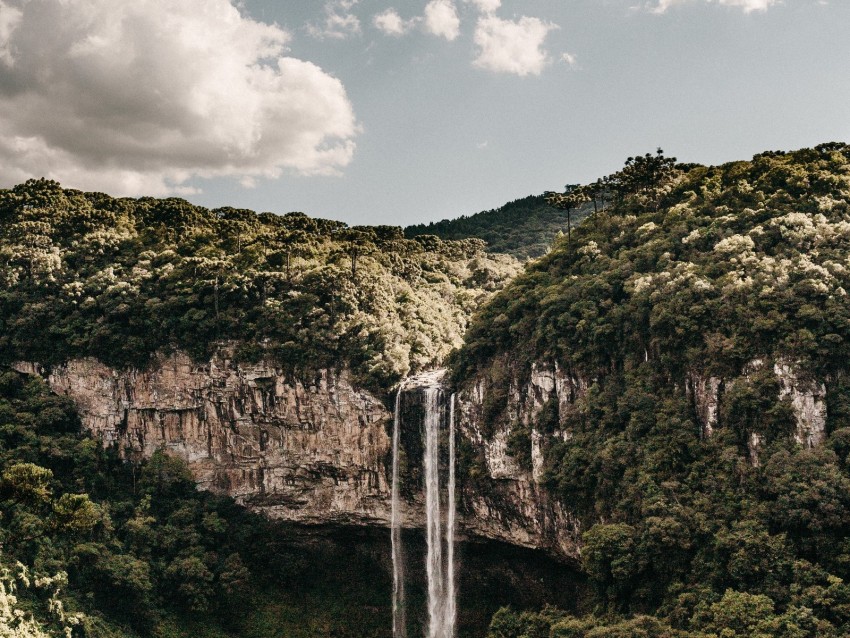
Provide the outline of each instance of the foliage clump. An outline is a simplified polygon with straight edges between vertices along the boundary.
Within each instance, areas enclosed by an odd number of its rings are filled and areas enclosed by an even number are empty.
[[[519,372],[536,362],[556,362],[566,373],[587,383],[587,390],[558,421],[559,435],[545,440],[544,484],[583,524],[582,568],[591,590],[593,616],[556,620],[547,612],[525,616],[509,611],[494,619],[493,637],[534,636],[837,636],[850,634],[850,544],[850,466],[848,460],[847,362],[850,358],[850,146],[835,143],[789,153],[763,153],[748,161],[709,167],[676,164],[659,154],[632,158],[623,170],[606,179],[606,203],[480,310],[452,364],[456,383],[474,377],[489,378],[509,360]],[[827,411],[825,443],[812,449],[793,438],[798,422],[777,372],[791,367],[801,376],[825,384]],[[696,405],[694,380],[716,379],[719,403],[713,433],[706,429]]]
[[[445,240],[480,239],[486,242],[486,251],[495,254],[508,254],[520,259],[536,258],[545,254],[550,248],[556,237],[570,224],[577,224],[593,210],[588,200],[583,200],[568,211],[551,206],[544,195],[534,195],[513,201],[499,208],[431,223],[414,225],[405,228],[405,235],[411,238],[422,235],[435,235]]]
[[[292,370],[349,366],[369,388],[386,388],[407,374],[436,363],[460,343],[470,314],[479,302],[498,289],[517,271],[515,259],[485,254],[481,240],[444,241],[430,235],[407,240],[399,227],[353,227],[296,213],[280,216],[231,208],[209,210],[178,199],[130,199],[64,189],[48,180],[32,180],[0,193],[0,357],[6,363],[17,358],[49,364],[89,355],[116,366],[144,366],[156,350],[183,349],[202,359],[222,341],[239,341],[244,357],[269,356]]]

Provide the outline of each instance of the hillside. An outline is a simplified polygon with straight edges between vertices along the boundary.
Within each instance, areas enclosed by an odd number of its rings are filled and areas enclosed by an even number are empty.
[[[566,233],[567,225],[567,213],[547,205],[544,195],[532,195],[509,203],[499,208],[453,219],[410,226],[404,229],[405,236],[411,238],[421,235],[435,235],[445,240],[459,240],[473,238],[485,240],[487,252],[508,254],[519,259],[536,258],[546,253],[560,231]],[[576,225],[594,209],[590,203],[572,211],[572,224]]]
[[[519,265],[511,257],[486,255],[481,240],[444,241],[429,235],[406,240],[398,227],[353,227],[292,212],[283,216],[230,208],[209,210],[178,199],[124,199],[63,189],[56,182],[35,179],[0,193],[0,363],[22,360],[51,364],[89,355],[116,367],[144,366],[155,352],[182,349],[202,360],[223,340],[240,343],[239,358],[252,361],[265,353],[285,363],[290,371],[349,366],[364,385],[384,390],[409,373],[435,364],[459,344],[472,310],[516,273]]]
[[[493,430],[508,431],[508,449],[519,463],[531,464],[527,450],[541,449],[540,481],[581,519],[583,530],[582,564],[593,588],[596,615],[578,618],[552,610],[520,614],[505,609],[494,618],[490,636],[696,636],[845,636],[850,632],[850,566],[846,534],[850,521],[850,417],[847,372],[850,338],[850,261],[850,146],[827,144],[790,153],[769,153],[716,167],[678,166],[661,156],[632,159],[614,178],[618,195],[615,207],[588,217],[568,242],[565,237],[480,311],[453,363],[459,386],[482,379],[490,389],[484,411]],[[517,421],[510,390],[540,376],[543,365],[555,365],[555,375],[571,392],[545,404],[529,425]]]
[[[850,349],[850,145],[826,144],[789,153],[773,152],[715,167],[682,165],[660,154],[634,157],[605,180],[607,203],[523,269],[515,258],[485,252],[480,238],[404,237],[400,228],[348,226],[295,213],[280,217],[227,208],[208,210],[177,199],[122,199],[70,190],[40,179],[0,193],[0,626],[23,636],[313,636],[388,637],[391,577],[387,516],[393,420],[389,390],[402,377],[447,359],[452,379],[443,396],[456,410],[458,516],[464,532],[491,525],[493,533],[459,542],[459,637],[480,637],[491,616],[490,638],[837,638],[850,634]],[[410,416],[401,437],[410,556],[425,556],[421,525],[421,422]],[[424,624],[424,561],[408,560],[412,625]],[[350,509],[370,504],[359,527],[331,517],[340,497]],[[262,506],[287,520],[275,522],[257,514]],[[517,540],[526,550],[481,540]]]

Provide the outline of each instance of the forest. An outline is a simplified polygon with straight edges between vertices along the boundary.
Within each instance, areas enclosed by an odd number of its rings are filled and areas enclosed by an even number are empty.
[[[508,256],[486,254],[482,240],[443,241],[433,235],[407,239],[398,227],[350,227],[340,222],[310,218],[302,213],[279,215],[229,208],[210,210],[179,199],[130,199],[64,189],[49,180],[32,180],[0,193],[0,364],[22,359],[47,365],[89,355],[115,367],[144,366],[156,352],[181,349],[202,360],[223,340],[240,343],[239,357],[252,360],[267,354],[296,372],[325,367],[349,367],[362,385],[378,392],[440,359],[460,345],[472,309],[519,271],[519,262]]]
[[[572,213],[550,205],[545,195],[535,195],[512,201],[499,208],[446,220],[410,226],[404,229],[405,236],[413,238],[422,235],[435,235],[445,240],[480,239],[486,242],[486,251],[496,254],[508,254],[522,260],[539,257],[546,253],[559,233],[567,233],[568,215],[572,224],[577,224],[594,209],[589,201],[579,202]]]
[[[716,167],[683,166],[659,153],[632,158],[610,178],[612,203],[596,212],[481,309],[453,361],[456,382],[484,373],[493,383],[506,382],[505,361],[527,370],[534,361],[553,359],[572,374],[588,380],[588,391],[566,415],[543,410],[537,428],[544,432],[562,429],[567,436],[547,438],[544,482],[580,518],[584,527],[581,562],[592,596],[582,610],[501,611],[492,620],[490,638],[549,637],[787,637],[844,636],[850,634],[850,456],[850,419],[846,363],[850,338],[850,310],[846,298],[850,272],[850,147],[835,143],[789,153],[773,152]],[[826,443],[813,447],[794,440],[795,420],[790,398],[781,394],[775,362],[791,362],[802,373],[825,384],[827,410]],[[709,435],[701,428],[685,380],[689,374],[726,379],[716,427]],[[490,408],[494,418],[507,419],[496,404]]]
[[[285,527],[245,511],[228,499],[196,491],[184,464],[162,453],[136,466],[81,432],[79,416],[68,399],[50,394],[43,382],[6,369],[16,359],[50,365],[89,355],[116,367],[144,367],[157,352],[182,349],[201,361],[221,342],[236,343],[239,358],[272,358],[295,371],[346,366],[361,384],[386,398],[400,378],[445,360],[457,389],[483,375],[495,389],[487,409],[492,420],[505,422],[510,369],[527,376],[534,362],[554,361],[587,384],[587,392],[565,413],[547,404],[534,428],[545,434],[543,485],[581,524],[580,592],[572,608],[502,608],[490,621],[489,638],[836,638],[850,634],[850,387],[845,363],[850,357],[850,146],[832,143],[792,152],[771,152],[715,167],[682,164],[660,151],[629,158],[621,169],[597,182],[506,206],[539,212],[531,233],[503,234],[496,215],[468,218],[454,228],[436,223],[426,234],[390,227],[353,227],[296,213],[281,216],[227,208],[208,210],[177,199],[125,199],[71,190],[37,179],[0,193],[0,622],[10,636],[320,636],[386,636],[374,618],[389,618],[386,573],[374,576],[375,587],[351,592],[344,583],[375,568],[374,556],[335,554],[345,568],[335,575],[321,570]],[[795,413],[775,371],[781,363],[824,385],[828,417],[822,445],[795,441]],[[694,376],[724,380],[716,425],[710,434],[700,422],[685,380]],[[508,450],[526,467],[530,432],[516,424]],[[538,225],[561,216],[548,252]],[[328,587],[334,587],[335,609],[321,607]],[[496,249],[488,231],[515,244]]]

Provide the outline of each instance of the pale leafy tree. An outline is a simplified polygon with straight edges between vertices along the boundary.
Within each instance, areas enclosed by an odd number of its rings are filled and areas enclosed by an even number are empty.
[[[50,236],[51,228],[49,223],[41,221],[22,221],[9,225],[0,236],[0,261],[5,262],[6,278],[11,285],[22,279],[38,283],[52,279],[62,266],[60,247],[55,246]]]
[[[63,571],[51,577],[33,577],[24,565],[17,563],[13,570],[6,566],[0,566],[0,638],[55,638],[59,636],[71,638],[73,629],[84,621],[84,615],[79,613],[67,613],[60,595],[63,588],[67,586],[67,574]],[[20,603],[18,593],[27,590],[34,590],[48,593],[49,597],[47,601],[46,618],[40,621]]]

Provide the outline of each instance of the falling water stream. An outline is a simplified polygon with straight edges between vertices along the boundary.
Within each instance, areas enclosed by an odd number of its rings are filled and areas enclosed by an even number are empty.
[[[445,598],[444,591],[445,585],[443,568],[439,479],[439,429],[440,423],[439,388],[425,388],[425,413],[424,417],[425,437],[424,465],[426,508],[426,522],[428,598],[429,638],[444,638],[445,634],[443,630]]]
[[[391,527],[391,540],[393,571],[393,588],[392,601],[393,623],[393,638],[406,638],[407,633],[406,626],[404,571],[401,538],[401,519],[399,485],[399,456],[400,434],[400,406],[402,387],[397,392],[395,403],[392,448]]]
[[[454,551],[456,508],[455,461],[455,394],[451,394],[449,405],[449,440],[448,444],[449,450],[448,509],[446,531],[447,558],[444,616],[444,633],[446,638],[452,638],[454,635],[456,616],[455,570]]]
[[[453,638],[456,624],[456,595],[454,553],[456,518],[455,436],[455,396],[451,395],[449,406],[448,431],[448,477],[445,502],[446,508],[444,525],[441,507],[442,503],[440,484],[440,429],[444,412],[441,405],[442,390],[435,386],[427,386],[422,389],[424,396],[424,455],[423,460],[426,518],[426,540],[427,544],[426,563],[428,594],[428,617],[427,638]],[[393,638],[407,638],[404,592],[404,573],[401,540],[401,506],[399,490],[399,466],[402,388],[396,396],[392,445],[392,504],[391,537],[393,568]]]

